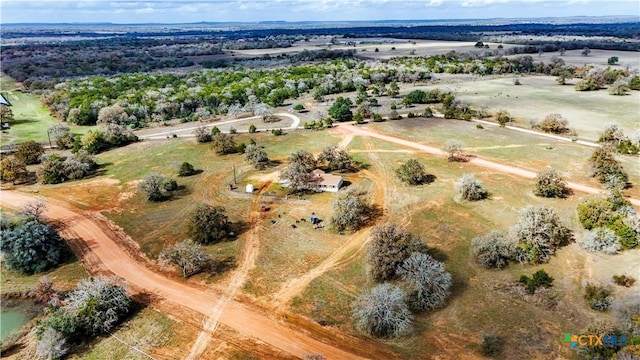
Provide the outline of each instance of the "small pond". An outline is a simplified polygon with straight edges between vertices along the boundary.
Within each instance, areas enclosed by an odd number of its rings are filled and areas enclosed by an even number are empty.
[[[26,301],[15,301],[3,300],[0,309],[0,339],[3,340],[12,333],[16,332],[36,315],[38,308],[31,303]]]

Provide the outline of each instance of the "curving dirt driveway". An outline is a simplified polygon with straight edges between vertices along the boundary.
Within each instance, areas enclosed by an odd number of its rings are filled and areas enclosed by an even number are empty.
[[[204,315],[210,315],[213,305],[220,301],[220,295],[212,291],[173,280],[151,270],[133,257],[104,232],[98,224],[86,216],[51,201],[22,193],[4,190],[0,192],[0,206],[18,209],[35,200],[42,200],[47,206],[43,217],[61,221],[65,226],[65,235],[80,238],[86,245],[90,254],[95,254],[107,269],[116,275],[125,279],[132,287],[143,290],[176,304],[196,311]],[[376,357],[376,346],[368,348],[360,340],[348,337],[342,334],[326,339],[327,334],[314,331],[314,336],[323,337],[320,340],[309,336],[308,326],[301,330],[267,315],[263,314],[260,310],[230,299],[220,312],[218,321],[243,334],[252,337],[298,357],[302,357],[307,354],[322,354],[328,359],[364,359],[353,351],[369,357]],[[345,350],[329,344],[338,341]]]
[[[411,148],[435,155],[446,157],[449,154],[438,148],[380,133],[358,126],[342,125],[337,128],[346,133],[350,133],[361,136],[367,136],[406,147]],[[499,163],[479,158],[473,158],[468,161],[471,164],[509,174],[531,179],[535,178],[536,174],[535,172],[509,165]],[[601,189],[583,184],[572,182],[568,182],[568,187],[572,190],[590,194],[596,194],[601,193]],[[640,208],[640,200],[633,198],[627,198],[635,208]]]

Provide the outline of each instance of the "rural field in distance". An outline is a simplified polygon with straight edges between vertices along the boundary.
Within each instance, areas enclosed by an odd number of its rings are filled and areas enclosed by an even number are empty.
[[[140,21],[111,21],[111,11],[96,4],[86,8],[108,19],[103,23],[85,23],[74,10],[48,10],[60,16],[60,23],[23,22],[10,3],[2,6],[0,89],[1,99],[0,175],[2,356],[12,359],[604,359],[640,359],[640,161],[640,15],[520,18],[455,20],[344,19],[268,21],[272,10],[264,8],[260,20],[206,18],[204,3],[194,2],[204,17],[179,23],[184,10],[171,3],[150,6],[160,21],[147,21],[140,2],[130,3]],[[478,5],[478,11],[504,9],[504,4]],[[253,15],[261,3],[248,1]],[[528,2],[506,1],[513,6],[528,6]],[[175,20],[161,15],[174,8]],[[415,3],[396,6],[409,12]],[[43,10],[31,4],[33,16]],[[302,10],[304,1],[289,5]]]

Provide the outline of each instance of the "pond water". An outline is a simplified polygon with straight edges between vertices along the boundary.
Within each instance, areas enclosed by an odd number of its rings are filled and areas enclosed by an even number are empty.
[[[33,316],[33,315],[29,309],[30,306],[26,304],[7,303],[3,301],[0,313],[0,339],[4,339],[12,333],[14,332],[18,332],[22,326],[28,322]]]

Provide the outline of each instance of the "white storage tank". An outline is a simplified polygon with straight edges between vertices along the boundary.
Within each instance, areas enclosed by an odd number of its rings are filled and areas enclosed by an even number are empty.
[[[253,193],[254,189],[254,188],[253,184],[247,184],[246,187],[246,192],[249,193]]]

